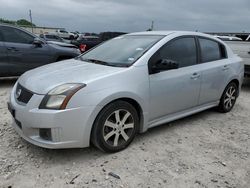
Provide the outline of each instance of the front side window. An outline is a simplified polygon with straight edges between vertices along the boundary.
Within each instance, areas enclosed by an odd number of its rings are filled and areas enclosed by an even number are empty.
[[[78,59],[89,62],[104,64],[112,66],[125,66],[123,67],[129,66],[132,64],[157,42],[165,36],[157,35],[126,35],[128,36],[123,36],[112,39],[104,43],[84,54],[78,58]]]
[[[25,32],[15,28],[7,27],[2,27],[1,29],[3,36],[5,42],[22,43],[27,44],[32,44],[34,39],[34,37],[33,36],[26,33]]]
[[[225,58],[226,58],[226,51],[224,45],[223,45],[216,41],[204,38],[199,38],[199,40],[201,51],[201,61],[205,63],[205,62],[209,62],[219,60]]]
[[[161,48],[152,56],[150,60],[150,64],[153,64],[159,61],[160,60],[166,59],[167,60],[173,61],[179,64],[179,68],[194,65],[197,63],[197,56],[196,43],[194,38],[192,37],[185,37],[183,38],[175,39],[171,41],[166,44]]]

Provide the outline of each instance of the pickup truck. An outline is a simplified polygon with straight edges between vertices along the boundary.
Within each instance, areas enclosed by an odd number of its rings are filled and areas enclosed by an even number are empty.
[[[246,77],[250,77],[250,42],[244,41],[225,41],[231,48],[234,52],[236,54],[240,56],[243,60],[245,67],[245,75]]]
[[[66,39],[70,39],[71,40],[75,39],[75,34],[67,31],[66,30],[58,29],[58,31],[57,29],[55,33],[52,33],[62,38]]]

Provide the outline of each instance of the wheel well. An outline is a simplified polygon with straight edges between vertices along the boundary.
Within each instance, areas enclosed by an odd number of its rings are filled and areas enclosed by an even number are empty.
[[[105,105],[106,107],[109,103],[110,104],[117,101],[123,101],[127,102],[133,106],[136,110],[139,118],[139,125],[140,123],[139,131],[140,133],[143,129],[143,123],[144,125],[143,117],[143,113],[142,109],[140,105],[136,100],[129,98],[120,98],[116,99],[112,101]]]
[[[56,59],[56,63],[58,61],[60,61],[73,58],[72,56],[60,56]]]

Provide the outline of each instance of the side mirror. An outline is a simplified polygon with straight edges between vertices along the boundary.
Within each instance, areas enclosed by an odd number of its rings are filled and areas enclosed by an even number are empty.
[[[157,73],[161,71],[174,69],[178,69],[179,67],[179,66],[178,62],[172,60],[166,59],[160,59],[162,60],[158,60],[152,67],[152,71],[155,73]]]
[[[39,38],[34,38],[33,45],[38,46],[40,46],[45,43]]]

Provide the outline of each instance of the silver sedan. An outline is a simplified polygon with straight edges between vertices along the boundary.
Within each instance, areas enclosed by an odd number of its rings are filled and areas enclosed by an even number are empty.
[[[19,78],[12,91],[8,105],[13,118],[13,125],[16,130],[25,140],[39,146],[49,148],[67,148],[88,147],[91,142],[100,149],[109,152],[117,152],[127,147],[132,141],[137,133],[142,133],[153,127],[214,107],[223,113],[231,111],[239,94],[244,74],[244,68],[240,58],[232,52],[230,48],[222,41],[211,36],[196,32],[164,31],[158,32],[154,31],[128,34],[110,40],[74,59],[58,62],[28,71]]]

